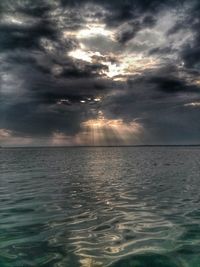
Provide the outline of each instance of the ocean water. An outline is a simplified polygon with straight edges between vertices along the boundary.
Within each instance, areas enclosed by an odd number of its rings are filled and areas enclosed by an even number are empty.
[[[31,266],[60,267],[185,267],[200,267],[200,148],[196,147],[103,147],[101,148],[46,148],[0,149],[0,267],[27,267]]]

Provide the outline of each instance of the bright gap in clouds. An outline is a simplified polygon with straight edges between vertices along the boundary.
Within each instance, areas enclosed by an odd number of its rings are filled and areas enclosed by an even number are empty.
[[[125,122],[121,119],[109,119],[104,116],[102,111],[99,111],[99,116],[95,119],[90,119],[82,123],[82,131],[77,137],[76,141],[79,143],[97,145],[129,145],[133,142],[137,141],[138,137],[142,134],[143,130],[142,125],[135,120],[129,122]]]
[[[114,35],[112,31],[107,29],[105,24],[97,23],[89,23],[91,24],[86,24],[86,25],[85,29],[81,29],[81,30],[77,32],[76,37],[79,39],[85,38],[89,38],[100,35],[105,36],[108,38],[113,39],[114,37]]]
[[[69,56],[75,59],[84,61],[90,63],[98,63],[103,65],[107,67],[107,69],[101,70],[98,75],[108,76],[107,77],[112,79],[116,81],[120,80],[122,81],[126,80],[126,78],[132,75],[134,75],[141,74],[144,70],[156,68],[156,67],[160,63],[158,59],[154,59],[153,57],[146,57],[146,58],[141,55],[133,54],[129,55],[124,55],[118,57],[118,59],[116,54],[115,56],[118,61],[117,63],[114,63],[110,61],[106,60],[107,56],[100,54],[97,50],[97,52],[88,51],[80,49],[76,49],[69,52]],[[100,57],[99,61],[94,58],[96,57]]]
[[[138,121],[134,120],[130,122],[125,122],[121,119],[109,119],[104,116],[102,111],[99,111],[97,118],[85,120],[81,125],[81,131],[74,136],[68,136],[63,133],[59,132],[55,132],[52,137],[49,141],[51,145],[57,145],[55,146],[66,145],[82,145],[80,146],[89,145],[129,145],[137,142],[141,137],[144,131],[143,127]]]

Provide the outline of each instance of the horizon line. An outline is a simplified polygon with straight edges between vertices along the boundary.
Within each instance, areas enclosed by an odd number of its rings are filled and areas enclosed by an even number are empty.
[[[200,144],[143,144],[139,145],[66,145],[60,146],[42,145],[22,146],[4,146],[0,145],[0,149],[4,149],[11,148],[9,149],[16,148],[93,148],[110,147],[200,147]]]

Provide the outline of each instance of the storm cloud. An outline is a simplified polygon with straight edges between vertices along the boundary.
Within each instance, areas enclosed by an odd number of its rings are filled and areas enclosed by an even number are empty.
[[[191,144],[200,142],[199,134],[200,130],[199,122],[200,110],[200,21],[199,16],[200,6],[197,0],[190,1],[126,0],[109,1],[31,0],[2,0],[0,4],[0,139],[1,145],[63,145],[124,144]]]

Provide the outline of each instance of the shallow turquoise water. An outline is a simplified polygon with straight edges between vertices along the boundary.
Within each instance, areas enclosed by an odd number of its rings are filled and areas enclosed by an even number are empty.
[[[27,267],[31,266],[66,267],[108,267],[184,267],[189,266],[200,267],[200,149],[193,147],[181,147],[129,148],[62,148],[0,149],[0,267]]]

